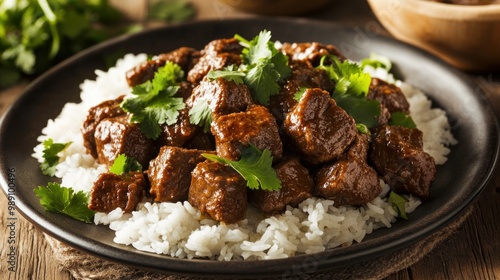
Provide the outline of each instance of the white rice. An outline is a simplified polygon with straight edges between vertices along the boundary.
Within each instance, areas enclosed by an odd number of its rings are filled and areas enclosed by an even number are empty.
[[[146,200],[140,203],[136,211],[126,215],[120,208],[108,213],[96,213],[94,223],[108,225],[115,233],[114,243],[134,246],[138,250],[181,258],[207,258],[224,261],[286,258],[297,254],[321,252],[339,246],[348,246],[362,241],[366,235],[381,227],[390,227],[396,220],[397,215],[386,197],[390,187],[381,181],[383,190],[379,197],[362,207],[335,207],[332,201],[319,198],[311,198],[304,201],[296,208],[288,207],[285,213],[267,218],[250,206],[245,219],[235,224],[226,225],[203,217],[199,211],[187,202],[179,203],[152,203]],[[131,92],[125,79],[125,72],[146,59],[146,55],[133,55],[129,54],[118,61],[116,66],[111,68],[107,72],[96,70],[96,80],[86,80],[81,85],[81,103],[67,103],[57,118],[49,121],[38,140],[40,144],[34,148],[34,157],[42,162],[43,141],[48,138],[60,143],[72,141],[68,149],[60,153],[61,161],[57,166],[56,177],[62,178],[62,185],[89,192],[93,182],[101,172],[106,172],[107,168],[85,152],[80,129],[89,108],[102,102]],[[431,102],[421,91],[401,81],[395,80],[393,76],[383,69],[374,69],[369,67],[365,70],[376,77],[398,84],[408,99],[412,117],[424,134],[424,150],[434,157],[437,164],[443,164],[449,151],[448,146],[455,143],[444,110],[431,108]],[[409,195],[406,207],[408,213],[414,211],[421,203],[419,199]]]

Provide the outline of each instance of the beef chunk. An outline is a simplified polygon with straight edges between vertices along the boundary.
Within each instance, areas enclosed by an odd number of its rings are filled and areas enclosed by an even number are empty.
[[[138,126],[129,122],[129,116],[124,115],[119,117],[103,119],[98,125],[95,132],[95,139],[98,157],[98,161],[103,164],[110,166],[119,154],[124,154],[135,159],[146,169],[150,160],[156,155],[157,151],[156,146],[153,140],[149,139],[143,134]]]
[[[395,112],[400,112],[409,113],[409,104],[406,98],[403,94],[400,88],[393,84],[388,83],[380,79],[376,78],[372,78],[367,97],[369,99],[373,99],[379,101],[381,108],[381,113],[378,120],[379,125],[386,124],[390,118],[391,114]]]
[[[237,39],[233,38],[221,39],[211,41],[202,51],[202,55],[196,65],[188,72],[187,79],[188,81],[196,84],[200,82],[207,73],[211,70],[217,70],[230,65],[240,65],[242,61],[240,55],[243,48]]]
[[[301,202],[306,199],[312,197],[312,193],[314,184],[313,180],[309,173],[308,169],[304,167],[296,157],[292,157],[282,161],[275,166],[276,173],[282,184],[282,188],[276,191],[256,190],[250,190],[248,194],[249,196],[249,202],[253,204],[262,211],[267,214],[278,214],[284,212],[287,205],[295,207]]]
[[[199,127],[191,123],[189,115],[189,109],[186,108],[179,111],[179,115],[175,124],[169,125],[165,124],[161,126],[162,130],[160,135],[157,140],[159,147],[166,145],[171,146],[181,147],[188,141],[193,138],[196,133],[199,129]]]
[[[252,144],[262,151],[267,148],[271,153],[275,160],[281,158],[283,150],[281,141],[278,130],[278,127],[275,120],[266,107],[258,105],[251,105],[246,112],[234,113],[217,118],[213,123],[211,129],[216,141],[216,150],[218,156],[232,160],[239,160],[241,155],[241,149]]]
[[[333,55],[337,57],[341,60],[345,60],[345,57],[341,53],[335,46],[331,45],[327,45],[316,42],[306,42],[304,43],[283,43],[281,50],[286,54],[293,60],[305,60],[310,62],[314,66],[318,66],[322,57],[326,55]]]
[[[81,130],[83,135],[84,145],[87,151],[87,153],[91,154],[94,158],[98,158],[94,134],[97,126],[103,119],[108,118],[124,115],[126,114],[119,105],[123,100],[125,96],[121,96],[113,100],[105,101],[89,109]]]
[[[90,202],[88,206],[89,209],[100,212],[108,213],[119,207],[126,212],[131,212],[135,209],[137,205],[142,199],[147,186],[146,180],[142,172],[132,172],[119,175],[111,173],[101,173],[94,183],[90,195]]]
[[[434,159],[430,155],[423,151],[423,147],[422,132],[417,129],[413,129],[397,126],[389,126],[385,125],[380,127],[375,130],[369,154],[369,158],[376,171],[381,175],[383,180],[393,188],[397,193],[409,193],[424,199],[429,198],[429,189],[435,177],[436,168]]]
[[[192,173],[192,178],[189,190],[189,203],[198,208],[202,213],[207,214],[214,220],[223,222],[228,224],[237,222],[245,217],[247,206],[247,191],[246,182],[241,175],[229,166],[208,160],[198,164]]]
[[[273,95],[271,96],[268,108],[277,120],[278,124],[282,123],[285,117],[297,103],[294,97],[296,93],[300,91],[302,87],[311,88],[321,88],[328,91],[333,91],[335,86],[332,80],[330,79],[325,71],[320,69],[316,69],[307,61],[290,61],[289,65],[292,71],[291,75],[287,79],[285,83],[281,89],[279,94]]]
[[[179,65],[185,72],[189,71],[198,60],[200,55],[199,51],[191,48],[186,47],[182,47],[171,52],[159,55],[153,59],[144,62],[134,68],[126,72],[126,77],[128,84],[132,87],[143,83],[147,81],[152,79],[159,68],[163,66],[169,61],[173,62]]]
[[[377,197],[382,190],[377,174],[374,169],[367,164],[368,136],[359,134],[346,153],[341,156],[337,161],[327,164],[318,170],[316,177],[316,181],[315,192],[317,195],[335,201],[335,206],[350,205],[363,205],[371,201]]]
[[[154,201],[159,202],[169,202],[186,201],[188,197],[188,193],[191,180],[191,173],[198,163],[203,161],[206,159],[201,155],[206,151],[191,150],[175,147],[164,146],[160,150],[159,154],[155,159],[151,160],[148,171],[148,177],[150,184],[150,194],[154,197]]]
[[[283,133],[286,138],[304,157],[308,161],[313,164],[324,163],[338,158],[349,146],[354,139],[357,133],[355,122],[343,109],[336,105],[335,101],[330,97],[329,93],[318,88],[306,90],[299,102],[286,117],[283,126]]]
[[[253,104],[253,100],[250,91],[246,85],[242,84],[238,84],[233,81],[230,81],[223,78],[218,78],[214,80],[209,80],[206,76],[193,91],[193,93],[187,103],[189,107],[193,107],[198,102],[207,102],[212,112],[212,119],[214,120],[219,116],[237,112],[245,111],[249,105]]]

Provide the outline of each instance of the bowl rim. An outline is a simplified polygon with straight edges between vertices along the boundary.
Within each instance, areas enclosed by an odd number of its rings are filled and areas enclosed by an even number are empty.
[[[379,9],[385,6],[389,9],[405,8],[412,11],[417,14],[425,15],[434,18],[461,21],[463,20],[483,22],[484,21],[493,22],[495,21],[500,22],[500,4],[470,5],[464,5],[443,3],[427,0],[368,0],[372,9]]]

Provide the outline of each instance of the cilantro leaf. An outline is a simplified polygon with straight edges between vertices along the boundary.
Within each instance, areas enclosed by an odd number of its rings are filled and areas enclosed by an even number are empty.
[[[386,57],[375,53],[371,53],[369,57],[361,60],[360,63],[362,68],[367,67],[365,66],[370,66],[374,68],[382,68],[387,70],[388,71],[392,68],[392,64],[390,60]]]
[[[353,117],[357,124],[362,124],[370,128],[377,124],[377,119],[380,114],[380,106],[378,100],[368,100],[366,96],[368,92],[371,81],[371,76],[362,69],[358,64],[347,61],[340,62],[336,56],[323,56],[318,67],[326,71],[331,79],[337,84],[332,95],[338,106],[342,107],[347,113]],[[323,64],[328,57],[333,63],[330,65]]]
[[[300,101],[300,100],[304,94],[305,92],[308,88],[306,87],[300,87],[298,92],[294,94],[293,100],[294,99],[296,101]]]
[[[58,154],[60,152],[67,148],[72,142],[62,143],[54,143],[52,137],[43,142],[44,149],[43,154],[44,161],[40,165],[41,170],[44,175],[54,176],[56,169],[56,167],[60,160]]]
[[[170,125],[176,122],[180,110],[185,108],[185,103],[181,97],[174,97],[179,89],[178,82],[184,77],[184,73],[178,64],[171,62],[167,62],[164,66],[158,69],[152,81],[148,81],[142,84],[133,87],[132,92],[136,97],[126,99],[122,102],[121,106],[123,110],[132,114],[131,123],[138,123],[141,130],[148,138],[155,139],[161,134],[161,125],[165,124]]]
[[[405,205],[407,201],[408,200],[404,197],[392,191],[391,190],[389,197],[390,202],[392,205],[393,209],[397,212],[400,217],[407,220],[408,219],[407,214],[405,209]]]
[[[244,81],[251,91],[253,97],[259,104],[268,105],[270,96],[278,94],[280,89],[279,83],[291,74],[291,70],[288,64],[288,57],[278,50],[275,45],[271,40],[271,31],[263,30],[255,38],[249,41],[236,33],[235,37],[244,48],[242,51],[242,60],[244,65],[240,67],[245,73]]]
[[[394,126],[400,126],[408,128],[416,128],[416,125],[413,120],[411,116],[403,112],[393,112],[389,121],[388,124]]]
[[[212,70],[208,72],[207,76],[210,80],[214,80],[218,78],[223,78],[229,81],[232,81],[236,83],[236,84],[240,84],[244,83],[245,72],[240,71],[233,66],[235,65],[231,65],[229,66],[224,68],[220,70]]]
[[[73,189],[62,186],[57,183],[48,183],[47,187],[40,186],[34,190],[36,196],[40,198],[41,205],[49,212],[60,213],[67,215],[73,218],[87,223],[91,223],[95,212],[89,209],[88,208],[88,203],[89,197],[85,192],[81,191],[75,193]]]
[[[241,155],[241,159],[238,161],[234,161],[219,157],[212,154],[201,154],[206,158],[210,160],[231,166],[236,171],[247,181],[247,186],[251,189],[259,189],[271,191],[279,190],[282,187],[281,182],[277,176],[276,172],[272,167],[272,158],[271,153],[267,148],[262,152],[254,146],[252,145],[243,149]]]
[[[193,106],[189,111],[190,123],[193,124],[203,127],[203,130],[205,133],[210,131],[210,129],[212,121],[212,111],[207,101],[205,100],[198,99]]]
[[[142,165],[135,159],[131,157],[129,157],[124,154],[119,154],[115,159],[113,163],[110,167],[110,172],[115,174],[118,175],[122,175],[122,174],[134,171],[142,171]]]

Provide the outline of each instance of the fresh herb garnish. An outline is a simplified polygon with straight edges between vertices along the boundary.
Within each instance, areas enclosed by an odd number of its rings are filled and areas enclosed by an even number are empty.
[[[281,182],[272,166],[272,162],[273,158],[270,151],[267,149],[261,152],[258,148],[252,145],[245,148],[241,151],[241,157],[239,161],[233,161],[211,154],[201,154],[206,158],[210,160],[231,166],[236,171],[247,181],[247,186],[251,189],[259,189],[271,191],[279,190],[282,187]]]
[[[88,208],[88,203],[89,197],[85,192],[81,191],[75,193],[72,188],[64,187],[57,183],[53,182],[44,187],[45,186],[40,186],[34,190],[36,196],[40,198],[41,205],[49,212],[60,213],[67,215],[73,218],[87,223],[91,223],[95,212],[89,209]]]
[[[363,124],[370,129],[377,124],[377,119],[380,113],[380,103],[376,100],[370,100],[366,99],[371,81],[371,76],[362,69],[357,63],[346,61],[340,62],[336,56],[323,56],[318,67],[326,71],[331,79],[337,84],[332,95],[338,106],[342,107],[347,113],[353,117],[357,124]],[[323,64],[328,57],[333,63],[329,65]]]
[[[115,159],[113,163],[110,167],[110,172],[117,175],[122,175],[122,174],[131,172],[136,171],[142,171],[142,166],[137,160],[132,157],[129,157],[124,154],[119,154]]]
[[[361,60],[360,63],[361,67],[363,68],[367,66],[370,66],[374,68],[382,68],[387,70],[388,71],[392,68],[392,64],[390,60],[386,57],[375,53],[371,53],[369,57]]]
[[[197,125],[202,127],[204,132],[206,133],[210,131],[210,127],[212,122],[212,111],[207,101],[208,100],[202,99],[204,98],[200,98],[195,101],[195,102],[193,106],[189,111],[190,123],[193,124]]]
[[[185,108],[185,104],[181,97],[175,97],[179,87],[178,82],[184,77],[184,73],[179,65],[172,62],[167,62],[164,66],[158,69],[152,81],[148,81],[132,88],[132,92],[136,97],[125,99],[120,106],[127,112],[132,113],[131,122],[138,123],[141,130],[148,138],[155,139],[161,134],[161,125],[165,124],[170,125],[175,123],[179,114],[178,111]]]
[[[244,83],[245,73],[241,71],[239,71],[237,67],[234,66],[236,65],[230,65],[227,67],[225,67],[219,70],[213,70],[208,72],[207,76],[210,80],[214,80],[218,78],[223,78],[226,80],[235,82],[236,84],[240,84]]]
[[[411,116],[403,112],[393,112],[389,121],[388,124],[394,126],[400,126],[408,128],[416,128],[416,125],[413,120]]]
[[[391,191],[389,197],[390,202],[394,210],[397,212],[400,217],[407,220],[408,219],[405,207],[405,205],[408,200],[404,197],[400,195],[399,195],[393,191]]]
[[[306,87],[300,87],[298,92],[295,93],[293,99],[296,101],[300,101],[300,100],[304,94],[305,92],[308,88]]]
[[[56,169],[57,164],[58,164],[60,159],[58,153],[62,151],[68,147],[72,142],[62,143],[54,143],[52,138],[44,140],[43,144],[44,148],[43,153],[43,157],[44,161],[40,165],[43,175],[54,176]]]

